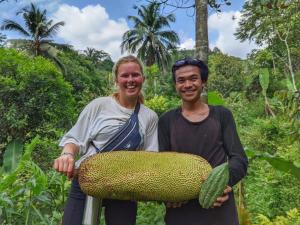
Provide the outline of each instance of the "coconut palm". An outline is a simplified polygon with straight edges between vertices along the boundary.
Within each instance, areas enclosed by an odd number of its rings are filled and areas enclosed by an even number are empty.
[[[128,19],[134,23],[133,29],[126,31],[123,36],[123,40],[121,44],[121,49],[123,53],[126,50],[132,53],[137,53],[137,56],[143,60],[148,67],[156,63],[160,68],[165,69],[171,59],[171,50],[174,50],[179,43],[179,38],[175,31],[169,30],[164,30],[165,27],[170,27],[170,22],[175,22],[175,17],[172,13],[165,16],[162,15],[160,11],[160,4],[153,2],[146,6],[134,7],[137,11],[138,16],[128,16]]]
[[[48,12],[45,10],[42,11],[33,4],[31,2],[31,5],[20,10],[16,15],[22,14],[25,23],[25,27],[18,23],[12,20],[5,19],[1,27],[2,30],[11,30],[16,31],[20,33],[30,39],[18,39],[18,46],[23,46],[28,50],[34,53],[34,55],[44,55],[52,57],[56,57],[57,52],[51,44],[52,41],[48,39],[56,34],[59,28],[64,25],[63,21],[53,24],[53,20],[47,20],[46,13]]]

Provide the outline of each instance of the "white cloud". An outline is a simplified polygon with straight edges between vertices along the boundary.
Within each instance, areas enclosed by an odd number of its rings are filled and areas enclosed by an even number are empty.
[[[246,41],[243,43],[236,39],[234,35],[238,26],[238,23],[241,18],[241,13],[238,11],[232,11],[228,12],[224,12],[217,14],[210,15],[208,21],[208,26],[211,31],[217,32],[217,40],[213,43],[210,44],[210,48],[218,47],[221,51],[230,55],[237,56],[237,57],[246,58],[247,53],[250,53],[253,48],[259,48],[255,43],[251,43]]]
[[[182,49],[194,49],[195,47],[195,41],[191,38],[186,39],[183,43],[180,44],[179,48]]]
[[[53,14],[53,18],[55,18],[55,21],[65,21],[65,26],[61,27],[59,32],[58,32],[57,36],[61,38],[67,43],[73,45],[75,49],[82,50],[86,49],[87,47],[91,47],[108,52],[114,60],[118,58],[121,54],[120,47],[121,42],[123,33],[129,29],[125,19],[114,20],[110,19],[104,7],[98,4],[93,6],[89,5],[81,9],[77,7],[64,4],[59,7],[58,11]]]

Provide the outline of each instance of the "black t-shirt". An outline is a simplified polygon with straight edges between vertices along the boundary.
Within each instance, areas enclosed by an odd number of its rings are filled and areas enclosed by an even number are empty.
[[[198,122],[192,122],[183,117],[180,108],[165,113],[160,119],[158,129],[159,147],[160,151],[172,151],[189,153],[199,155],[204,158],[214,167],[228,160],[230,172],[230,179],[228,185],[232,186],[245,176],[248,162],[236,130],[235,123],[231,112],[227,109],[221,106],[209,106],[209,116],[202,121]],[[167,208],[166,219],[167,224],[173,225],[177,224],[186,225],[200,224],[207,225],[233,225],[238,224],[235,204],[232,192],[228,201],[224,203],[222,207],[217,207],[213,209],[202,209],[197,200],[192,200],[181,207],[175,209]]]

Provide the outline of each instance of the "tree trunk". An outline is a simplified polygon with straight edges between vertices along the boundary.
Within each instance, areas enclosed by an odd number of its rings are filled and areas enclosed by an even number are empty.
[[[196,14],[196,27],[195,25],[196,32],[195,30],[196,36],[196,51],[195,56],[200,59],[203,60],[207,65],[208,61],[208,52],[209,48],[208,35],[208,26],[207,22],[208,18],[208,1],[206,0],[195,0]]]
[[[195,56],[200,59],[207,64],[208,64],[208,51],[209,47],[208,34],[208,0],[195,0],[196,14],[196,24],[195,29],[196,37],[196,49]],[[208,103],[207,88],[204,88],[202,91],[201,98],[202,102],[207,103]]]

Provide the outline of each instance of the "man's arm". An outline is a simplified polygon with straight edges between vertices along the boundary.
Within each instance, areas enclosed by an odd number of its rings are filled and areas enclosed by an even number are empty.
[[[224,147],[228,155],[229,167],[230,177],[228,185],[231,187],[235,185],[237,183],[246,175],[248,164],[248,160],[242,145],[239,138],[236,128],[235,122],[232,114],[228,109],[222,108],[224,109],[222,113],[222,131]]]

